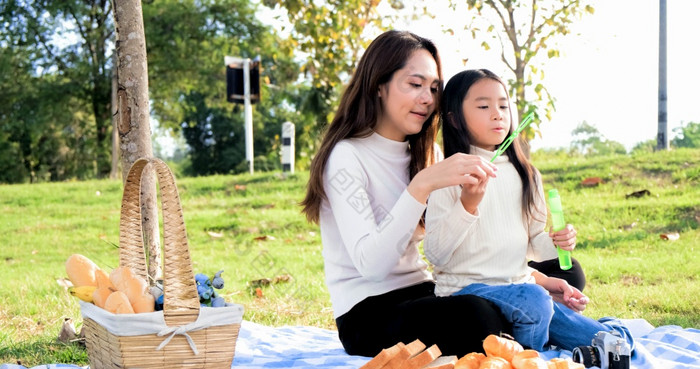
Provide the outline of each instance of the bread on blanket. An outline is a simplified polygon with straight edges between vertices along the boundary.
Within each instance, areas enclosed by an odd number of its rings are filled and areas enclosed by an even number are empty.
[[[461,358],[455,363],[455,369],[478,369],[481,363],[486,357],[483,353],[477,352],[472,352],[465,355]]]
[[[436,359],[442,354],[440,350],[437,345],[432,345],[432,346],[417,354],[412,357],[403,363],[398,369],[421,369],[426,365],[432,362]]]
[[[383,367],[392,359],[398,354],[405,345],[400,342],[395,345],[391,347],[383,349],[383,350],[359,369],[379,369]]]
[[[399,352],[382,367],[382,369],[398,369],[409,359],[413,357],[418,354],[425,349],[426,346],[419,340],[417,339],[407,345],[404,345]]]
[[[453,369],[459,357],[452,355],[448,356],[442,356],[438,358],[429,364],[423,367],[422,369]]]
[[[426,349],[426,345],[421,341],[417,339],[412,342],[406,345],[407,348],[412,357],[420,353],[424,350]]]

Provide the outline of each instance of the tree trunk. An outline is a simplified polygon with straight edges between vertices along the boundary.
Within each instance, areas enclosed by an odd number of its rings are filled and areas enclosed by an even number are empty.
[[[118,118],[117,114],[118,112],[118,100],[117,96],[118,88],[118,59],[115,51],[113,59],[112,82],[111,104],[112,124],[112,155],[111,162],[110,179],[115,179],[119,178],[119,141]]]
[[[149,115],[148,80],[147,60],[142,8],[140,0],[115,0],[114,5],[117,36],[118,82],[117,98],[118,102],[117,115],[123,173],[122,178],[126,180],[128,172],[134,162],[140,158],[153,156]],[[149,278],[156,279],[161,276],[161,264],[157,196],[155,174],[152,170],[143,175],[141,191],[143,233],[148,263]]]
[[[521,102],[525,102],[525,80],[524,76],[525,64],[520,60],[516,58],[516,69],[514,72],[516,76],[517,85],[518,87],[516,91],[516,101]],[[525,104],[517,104],[517,115],[514,117],[515,121],[511,123],[516,127],[519,125],[521,118],[525,116],[525,111],[526,107]],[[522,144],[521,146],[526,157],[530,158],[530,143],[525,137],[525,133],[521,131],[520,137],[522,138],[521,142]]]

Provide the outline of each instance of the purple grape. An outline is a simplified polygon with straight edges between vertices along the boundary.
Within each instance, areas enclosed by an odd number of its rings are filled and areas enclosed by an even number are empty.
[[[208,286],[198,285],[197,288],[198,293],[200,297],[200,300],[208,300],[211,296],[213,290],[212,288]]]
[[[213,307],[221,307],[225,306],[225,301],[223,297],[217,297],[213,299],[212,298],[211,305]]]
[[[202,273],[199,273],[195,275],[195,281],[200,285],[205,285],[210,284],[209,277]]]
[[[211,283],[214,288],[218,289],[222,289],[224,286],[224,281],[221,275],[223,272],[223,270],[220,270],[220,271],[216,273]]]

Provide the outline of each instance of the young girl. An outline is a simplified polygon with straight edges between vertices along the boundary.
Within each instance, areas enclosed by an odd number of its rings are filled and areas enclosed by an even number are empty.
[[[374,356],[384,348],[418,339],[427,345],[437,344],[443,353],[457,355],[482,350],[482,340],[489,334],[508,330],[497,308],[485,299],[470,295],[436,297],[432,278],[416,247],[423,237],[423,228],[420,224],[429,192],[442,187],[475,184],[495,174],[495,166],[477,157],[459,154],[432,165],[436,157],[434,142],[437,131],[437,109],[442,89],[440,60],[435,45],[430,41],[409,32],[388,31],[375,39],[366,50],[341,98],[337,112],[312,163],[306,196],[302,203],[308,220],[320,223],[326,281],[330,295],[340,339],[348,354]]]
[[[547,213],[540,174],[524,156],[519,140],[515,140],[505,153],[494,160],[498,176],[479,176],[477,181],[440,189],[431,194],[426,213],[425,255],[435,266],[436,294],[442,296],[477,295],[494,302],[512,325],[514,338],[525,346],[542,352],[548,343],[570,350],[577,346],[589,345],[596,332],[615,330],[632,345],[632,339],[626,328],[614,320],[601,323],[577,313],[585,308],[587,298],[563,279],[549,277],[528,267],[528,260],[554,260],[557,256],[555,245],[571,251],[576,243],[576,232],[571,225],[556,233],[545,233]],[[482,69],[464,71],[452,77],[445,87],[442,113],[445,154],[465,153],[489,162],[498,147],[512,131],[510,103],[505,84],[492,72]]]

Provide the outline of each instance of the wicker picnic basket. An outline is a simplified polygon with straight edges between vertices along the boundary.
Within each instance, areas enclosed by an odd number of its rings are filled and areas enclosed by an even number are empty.
[[[125,184],[121,208],[119,266],[127,266],[140,275],[148,276],[142,235],[140,185],[144,169],[149,164],[155,170],[160,186],[163,221],[163,254],[164,306],[163,311],[137,314],[112,314],[91,304],[81,302],[87,350],[92,369],[111,368],[231,368],[243,311],[242,306],[236,305],[217,308],[201,307],[196,287],[180,201],[172,172],[162,160],[152,158],[135,161],[130,170]]]

